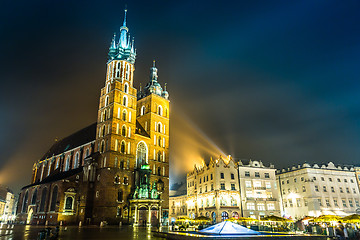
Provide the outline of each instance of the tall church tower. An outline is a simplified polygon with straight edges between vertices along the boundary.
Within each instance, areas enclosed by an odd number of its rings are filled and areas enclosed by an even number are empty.
[[[126,23],[126,17],[127,9],[125,13],[123,24],[120,29],[120,36],[118,40],[115,33],[109,49],[105,84],[101,91],[97,123],[96,150],[99,154],[96,161],[96,176],[94,181],[93,220],[96,222],[105,220],[109,222],[126,222],[141,225],[157,225],[168,221],[169,167],[169,103],[167,90],[163,90],[157,80],[157,69],[154,64],[150,72],[150,80],[143,91],[137,92],[133,85],[136,53],[134,46],[134,40],[131,40]]]

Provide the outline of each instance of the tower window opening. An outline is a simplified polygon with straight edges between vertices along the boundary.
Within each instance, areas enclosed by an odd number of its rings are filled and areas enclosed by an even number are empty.
[[[122,140],[120,149],[121,153],[125,154],[125,142],[123,141]]]
[[[160,134],[161,132],[162,127],[161,123],[158,123],[157,130]]]
[[[122,126],[122,136],[126,137],[126,127],[124,126]]]
[[[125,121],[126,121],[126,118],[127,114],[126,110],[124,110],[122,116],[122,120]]]
[[[124,92],[127,93],[128,93],[128,85],[129,84],[125,83],[124,88]]]
[[[126,67],[126,75],[125,79],[128,80],[129,80],[130,70],[130,68],[128,64]]]
[[[127,107],[127,102],[128,104],[127,98],[125,95],[123,98],[123,105]]]
[[[118,196],[117,200],[120,202],[124,201],[123,200],[123,194],[122,190],[118,190]]]
[[[145,106],[142,106],[141,108],[140,115],[144,115],[145,113]]]
[[[108,106],[109,102],[109,96],[106,96],[105,101],[105,106]]]
[[[147,163],[147,147],[144,142],[140,142],[137,147],[136,153],[137,159],[137,167],[139,168],[143,165]]]
[[[158,106],[158,115],[162,116],[163,114],[163,110],[162,106]]]

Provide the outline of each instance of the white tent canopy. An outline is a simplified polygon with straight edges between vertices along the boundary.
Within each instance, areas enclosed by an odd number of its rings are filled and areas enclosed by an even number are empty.
[[[229,221],[225,221],[212,226],[211,226],[199,231],[199,233],[207,234],[211,234],[224,235],[228,234],[239,235],[237,234],[246,235],[258,235],[262,234],[258,232],[239,225],[231,222]]]

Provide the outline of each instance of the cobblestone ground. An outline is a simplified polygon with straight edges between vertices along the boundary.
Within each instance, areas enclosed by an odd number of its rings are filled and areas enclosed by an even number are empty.
[[[106,240],[118,240],[122,239],[131,240],[137,239],[144,240],[163,240],[163,238],[154,237],[150,231],[155,229],[146,228],[138,227],[134,228],[130,226],[115,227],[111,226],[103,227],[101,228],[96,226],[76,227],[68,226],[70,227],[61,227],[57,240],[67,240],[80,239],[93,240],[97,239]],[[0,240],[37,240],[39,231],[44,230],[44,226],[14,225],[0,225]]]

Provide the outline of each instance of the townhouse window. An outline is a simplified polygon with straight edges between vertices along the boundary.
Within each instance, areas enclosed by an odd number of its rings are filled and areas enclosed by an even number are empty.
[[[271,183],[270,182],[267,182],[265,183],[266,189],[271,189]]]
[[[267,205],[267,209],[270,210],[275,210],[275,206],[274,203],[268,203]]]
[[[289,180],[285,181],[288,183],[286,184],[289,184]]]
[[[360,207],[359,202],[359,200],[355,200],[356,207]]]
[[[304,177],[301,177],[301,181],[304,181]]]
[[[247,203],[247,209],[250,210],[255,210],[255,203]]]
[[[332,182],[332,178],[329,178],[329,181]]]
[[[350,193],[350,192],[349,188],[346,188],[346,192],[349,193]]]
[[[324,177],[321,177],[321,180],[324,181]]]
[[[297,182],[297,180],[298,179],[294,178],[294,182]]]
[[[341,187],[339,187],[340,193],[343,193],[343,188]]]
[[[255,172],[255,177],[260,177],[260,173],[259,172]]]
[[[284,181],[282,181],[283,186],[284,185]]]
[[[349,206],[352,207],[353,207],[353,201],[349,199]]]
[[[207,192],[207,186],[205,186],[205,192]]]
[[[200,193],[202,193],[202,187],[200,187],[199,190]]]
[[[333,199],[334,205],[336,207],[338,207],[338,202],[336,198]]]
[[[308,202],[305,198],[304,201],[304,206],[308,206]]]
[[[329,199],[325,199],[326,203],[326,206],[329,207],[331,206],[330,203]]]
[[[338,177],[337,180],[338,182],[342,182],[341,181]]]
[[[348,208],[347,207],[346,200],[344,199],[342,199],[343,208],[344,207]]]
[[[258,203],[257,206],[258,210],[262,211],[265,210],[265,204],[263,203]]]
[[[331,187],[331,192],[335,193],[333,192],[335,192],[334,187]]]
[[[291,199],[289,199],[289,207],[293,207],[293,203]]]
[[[265,173],[265,178],[270,178],[270,174],[269,173]]]
[[[356,190],[357,189],[353,188],[353,193],[356,194]]]
[[[323,186],[323,191],[326,192],[327,192],[326,186]]]
[[[210,179],[213,180],[213,174],[210,174]]]
[[[353,179],[350,179],[350,182],[353,183],[354,183]]]
[[[223,179],[224,179],[224,173],[220,173],[220,178]]]
[[[201,184],[202,183],[202,179],[200,177],[199,179],[199,183]]]
[[[231,178],[232,180],[235,179],[234,175],[235,174],[231,173]]]
[[[225,190],[225,183],[221,183],[220,185],[220,189],[223,190]]]
[[[318,192],[319,192],[319,190],[318,186],[315,186],[315,191]]]
[[[322,206],[322,202],[321,199],[318,199],[319,206],[321,207]]]
[[[318,179],[315,177],[313,177],[313,181],[316,181]]]
[[[251,188],[251,181],[245,181],[245,187],[247,188]]]
[[[214,189],[213,184],[211,184],[211,191],[215,190]]]
[[[297,207],[301,207],[301,199],[298,198],[297,201]]]
[[[235,185],[236,184],[231,184],[231,190],[236,190]]]
[[[245,171],[245,177],[250,177],[250,172],[249,171]]]
[[[206,177],[206,181],[208,181],[208,174]]]
[[[306,192],[306,187],[304,186],[302,186],[302,191],[305,192]]]
[[[347,179],[344,179],[344,182],[347,183]]]

